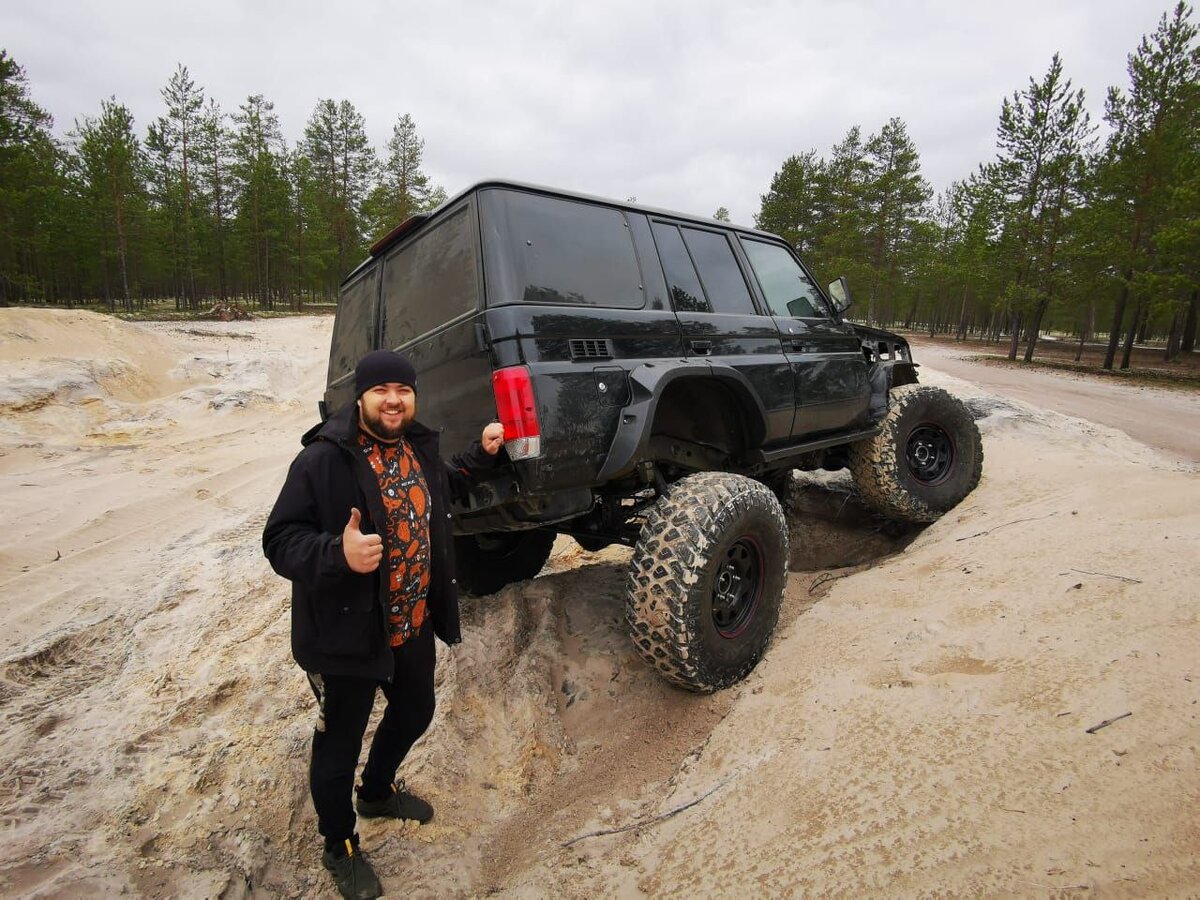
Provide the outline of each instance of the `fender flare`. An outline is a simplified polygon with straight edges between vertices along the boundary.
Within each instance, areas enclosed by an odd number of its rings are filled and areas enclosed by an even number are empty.
[[[624,407],[606,459],[597,476],[597,482],[602,483],[628,474],[644,456],[649,442],[659,402],[669,387],[682,379],[696,379],[715,380],[730,388],[746,415],[748,446],[760,446],[766,434],[767,415],[760,399],[744,375],[730,367],[702,361],[688,360],[670,365],[646,363],[630,371],[631,402]]]
[[[872,421],[880,421],[887,414],[890,392],[893,387],[918,383],[915,364],[907,361],[896,360],[894,361],[876,363],[869,372],[869,380],[871,388],[871,395],[868,415]]]

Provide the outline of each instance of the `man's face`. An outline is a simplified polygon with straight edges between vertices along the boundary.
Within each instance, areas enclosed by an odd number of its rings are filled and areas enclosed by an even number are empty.
[[[398,440],[416,417],[416,403],[415,392],[411,386],[399,383],[385,383],[370,388],[359,398],[360,427],[379,441],[393,442]]]

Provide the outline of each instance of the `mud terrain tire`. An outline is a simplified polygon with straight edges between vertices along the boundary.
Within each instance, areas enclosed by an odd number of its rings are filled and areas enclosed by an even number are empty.
[[[945,391],[928,385],[904,385],[891,390],[888,411],[881,424],[882,430],[874,438],[854,444],[850,450],[849,467],[865,504],[891,519],[913,523],[930,523],[960,503],[979,483],[984,455],[979,431],[966,405]]]
[[[552,530],[528,530],[524,531],[458,536],[454,538],[458,586],[467,593],[478,596],[494,593],[508,584],[535,577],[548,560],[556,535]]]
[[[788,530],[781,504],[768,487],[747,477],[711,471],[682,478],[650,511],[635,548],[630,571],[626,615],[633,641],[641,655],[674,685],[698,692],[711,692],[729,686],[746,676],[763,656],[777,622],[789,558]]]

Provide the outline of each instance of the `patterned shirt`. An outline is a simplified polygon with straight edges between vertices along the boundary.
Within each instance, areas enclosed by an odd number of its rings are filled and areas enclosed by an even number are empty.
[[[389,576],[388,620],[392,646],[396,647],[418,634],[426,616],[426,600],[430,583],[430,494],[421,467],[408,441],[403,439],[396,444],[381,444],[360,431],[358,438],[359,446],[378,481],[387,519],[384,535],[385,562]]]

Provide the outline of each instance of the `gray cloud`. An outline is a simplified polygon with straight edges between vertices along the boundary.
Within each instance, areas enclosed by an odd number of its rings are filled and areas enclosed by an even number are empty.
[[[179,61],[228,112],[256,92],[275,102],[288,142],[297,141],[318,98],[350,99],[365,117],[372,141],[381,148],[398,114],[410,113],[426,141],[426,169],[452,193],[486,176],[512,177],[703,214],[727,205],[736,221],[749,223],[782,160],[813,148],[823,154],[856,123],[868,134],[894,115],[904,119],[922,154],[924,173],[941,190],[994,154],[994,131],[1001,99],[1044,71],[1057,50],[1076,85],[1086,89],[1094,119],[1099,121],[1108,84],[1126,85],[1125,59],[1164,10],[1111,0],[1015,1],[1002,6],[931,2],[625,2],[573,4],[533,0],[434,4],[367,2],[343,5],[302,1],[281,6],[226,0],[185,8],[137,0],[108,4],[68,1],[14,7],[6,14],[6,50],[27,68],[34,98],[53,113],[60,134],[78,117],[98,114],[100,100],[113,94],[132,109],[141,130],[163,110],[159,92]]]

